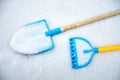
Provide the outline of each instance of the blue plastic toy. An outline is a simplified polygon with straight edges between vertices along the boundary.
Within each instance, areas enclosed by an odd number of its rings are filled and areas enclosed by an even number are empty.
[[[97,47],[93,47],[89,41],[84,38],[80,37],[74,37],[69,39],[70,43],[70,49],[71,53],[69,54],[71,54],[72,68],[75,69],[82,68],[88,65],[92,61],[93,57],[96,53],[107,52],[111,51],[120,50],[120,44],[116,45],[107,46]]]

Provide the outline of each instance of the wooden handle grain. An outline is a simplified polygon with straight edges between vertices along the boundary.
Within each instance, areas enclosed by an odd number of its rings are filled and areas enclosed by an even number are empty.
[[[102,20],[106,18],[107,18],[120,14],[120,10],[115,10],[117,11],[114,11],[100,15],[101,16],[98,16],[88,19],[78,22],[65,26],[62,27],[62,30],[63,32],[71,29],[85,25],[92,23],[97,21]]]

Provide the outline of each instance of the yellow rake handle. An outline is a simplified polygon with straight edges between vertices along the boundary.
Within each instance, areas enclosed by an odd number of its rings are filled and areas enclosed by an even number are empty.
[[[120,45],[112,45],[110,46],[106,46],[100,47],[98,48],[98,52],[107,52],[111,51],[120,50]]]

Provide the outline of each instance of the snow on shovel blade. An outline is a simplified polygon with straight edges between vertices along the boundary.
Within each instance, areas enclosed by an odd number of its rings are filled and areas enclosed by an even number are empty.
[[[35,54],[43,52],[53,48],[54,47],[52,39],[50,36],[46,36],[45,33],[47,30],[48,32],[48,26],[46,20],[42,20],[28,24],[24,26],[14,33],[10,42],[10,47],[15,51],[20,52],[18,53],[29,54]]]

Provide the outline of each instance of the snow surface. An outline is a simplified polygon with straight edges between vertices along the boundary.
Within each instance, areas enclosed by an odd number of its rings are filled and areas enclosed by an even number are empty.
[[[54,36],[53,39],[55,46],[55,48],[49,51],[36,55],[27,55],[19,54],[11,50],[10,46],[9,48],[9,43],[14,32],[18,30],[23,25],[43,19],[47,19],[48,24],[50,29],[63,26],[74,22],[79,21],[108,12],[113,10],[120,9],[120,0],[67,0],[0,0],[0,80],[120,80],[120,51],[116,51],[103,54],[96,54],[91,64],[88,66],[84,68],[76,70],[72,69],[69,47],[69,38],[77,36],[78,37],[84,37],[90,41],[92,45],[96,47],[100,46],[116,44],[120,44],[120,15],[107,19],[91,24],[87,25],[83,27],[74,29],[58,35]]]

